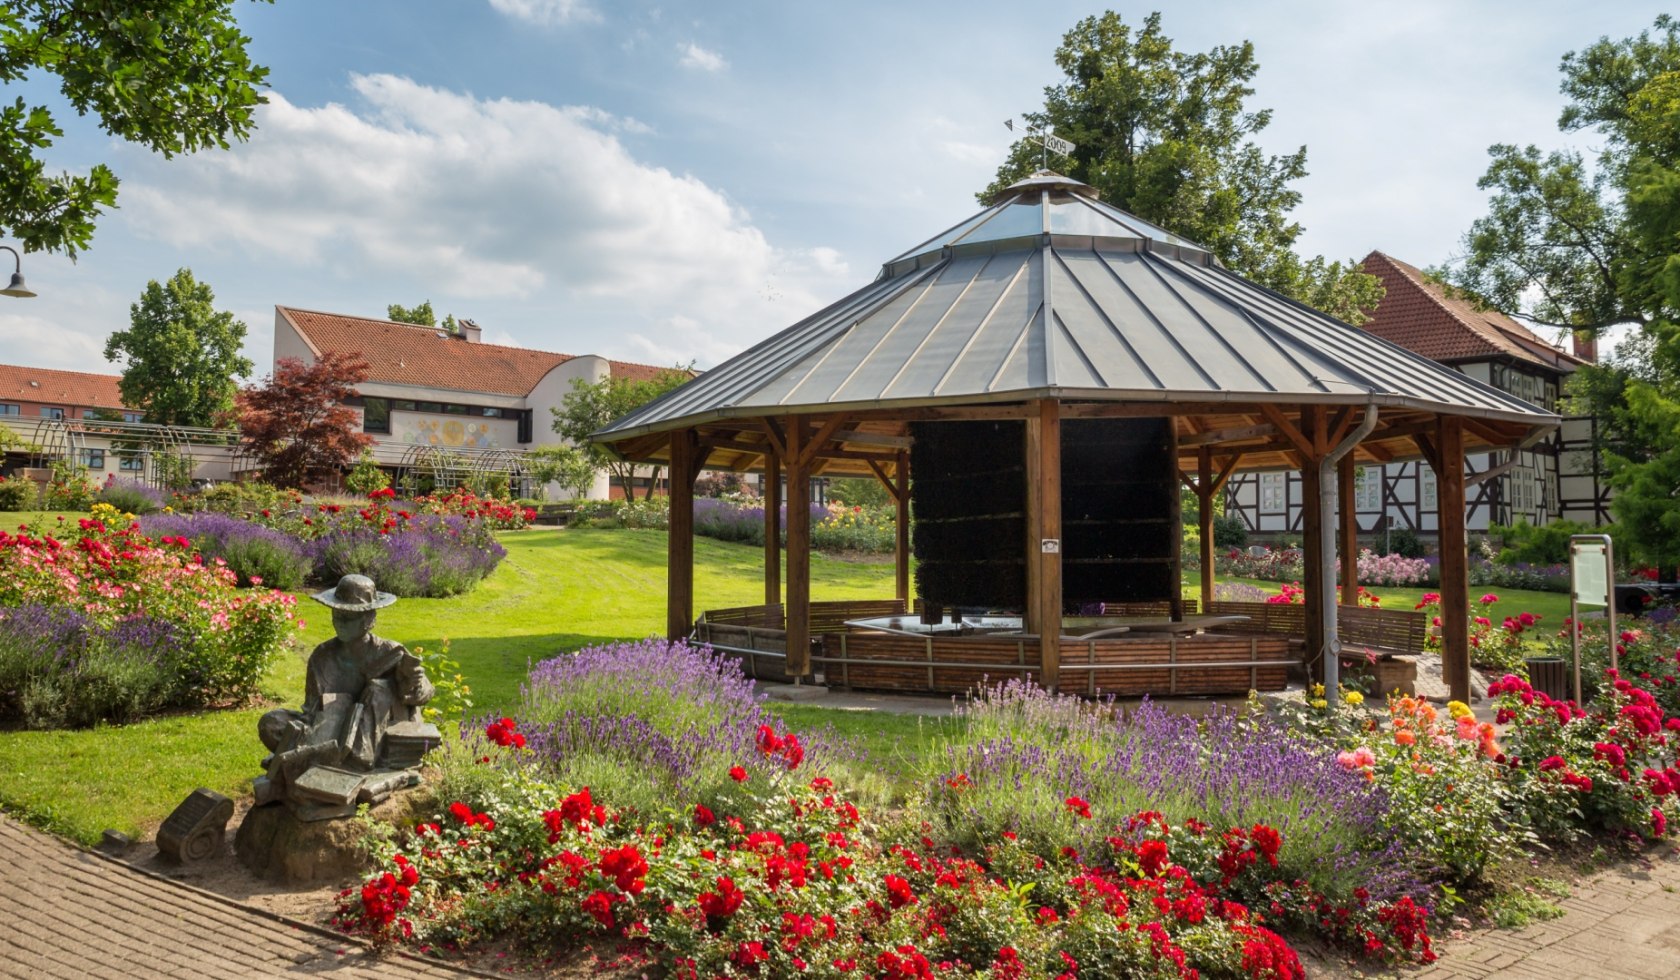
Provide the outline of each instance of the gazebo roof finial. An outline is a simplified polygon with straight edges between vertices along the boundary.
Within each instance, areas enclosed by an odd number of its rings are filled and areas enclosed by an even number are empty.
[[[989,203],[995,205],[1015,197],[1025,190],[1042,190],[1061,191],[1077,195],[1092,200],[1100,200],[1101,196],[1100,192],[1092,186],[1054,171],[1045,169],[1037,171],[1027,177],[1017,181],[995,193]]]

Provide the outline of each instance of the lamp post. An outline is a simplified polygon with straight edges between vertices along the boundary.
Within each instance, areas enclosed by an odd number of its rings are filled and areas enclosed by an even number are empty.
[[[4,289],[0,289],[0,295],[21,298],[32,298],[38,295],[28,288],[21,273],[21,257],[17,250],[8,246],[0,245],[0,249],[10,252],[14,255],[15,265],[15,270],[10,279],[9,285]]]

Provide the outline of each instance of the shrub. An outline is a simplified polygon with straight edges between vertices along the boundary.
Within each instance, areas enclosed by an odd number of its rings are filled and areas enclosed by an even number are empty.
[[[345,485],[351,492],[364,496],[385,488],[391,485],[389,474],[380,468],[370,452],[364,452],[358,459],[350,474],[346,478]]]
[[[1212,527],[1215,546],[1222,548],[1241,548],[1246,546],[1248,541],[1248,528],[1240,516],[1233,514],[1223,514],[1213,516]]]
[[[34,509],[36,497],[36,490],[33,481],[20,477],[0,477],[0,511],[26,511]]]
[[[1545,525],[1536,526],[1522,520],[1513,526],[1495,525],[1490,532],[1503,540],[1503,547],[1494,560],[1500,565],[1560,565],[1569,562],[1569,537],[1576,534],[1606,533],[1604,529],[1574,521],[1558,520]]]
[[[811,531],[812,547],[820,551],[876,553],[889,552],[894,549],[896,537],[896,509],[887,506],[869,508],[834,505],[828,508],[820,520],[815,519]]]
[[[161,510],[166,506],[167,498],[163,492],[132,479],[120,479],[113,474],[108,478],[98,494],[98,501],[111,505],[118,511],[136,515],[147,515]]]
[[[368,511],[373,517],[340,513],[320,523],[320,533],[308,545],[313,561],[313,580],[329,584],[348,574],[362,574],[374,579],[381,589],[403,597],[441,597],[467,592],[493,571],[507,553],[484,522],[461,517],[423,514],[404,519],[393,516],[380,519],[375,511]]]
[[[261,585],[291,591],[302,586],[314,564],[303,543],[288,535],[259,524],[212,511],[190,514],[156,514],[141,520],[142,529],[153,538],[166,536],[186,538],[208,560],[220,559],[236,575],[240,586]]]
[[[13,617],[33,608],[32,617],[64,617],[41,626],[41,634],[56,637],[54,647],[30,647],[30,625],[0,628],[0,636],[9,639],[11,669],[36,680],[6,691],[33,690],[27,705],[17,695],[5,708],[44,723],[85,723],[97,717],[124,718],[162,706],[196,706],[247,698],[285,644],[293,624],[292,597],[275,591],[239,590],[232,570],[201,561],[185,538],[148,539],[135,522],[119,528],[93,518],[82,518],[77,540],[69,544],[35,528],[0,536],[0,614]],[[75,670],[50,655],[72,657]]]
[[[1390,552],[1408,558],[1422,558],[1426,556],[1426,549],[1422,540],[1414,529],[1407,527],[1400,527],[1389,530],[1386,534],[1386,546]]]
[[[1016,682],[981,689],[958,713],[967,729],[932,757],[927,779],[929,817],[961,846],[976,847],[1007,830],[1031,839],[1054,853],[1065,847],[1087,854],[1102,845],[1104,829],[1139,810],[1160,811],[1170,823],[1193,819],[1209,822],[1216,832],[1261,822],[1277,828],[1291,842],[1279,855],[1279,880],[1302,879],[1320,893],[1346,901],[1360,885],[1383,899],[1416,888],[1398,848],[1390,847],[1379,832],[1387,816],[1383,792],[1337,765],[1333,752],[1310,747],[1261,718],[1245,721],[1232,711],[1218,711],[1201,720],[1175,714],[1146,701],[1122,717],[1112,702],[1089,704],[1075,697],[1050,695],[1033,685]],[[1060,820],[1054,804],[1068,797],[1085,799],[1095,816],[1091,822]]]
[[[87,468],[64,460],[56,460],[51,465],[51,478],[41,496],[43,506],[48,510],[86,511],[92,504],[98,491],[97,485],[89,478]]]

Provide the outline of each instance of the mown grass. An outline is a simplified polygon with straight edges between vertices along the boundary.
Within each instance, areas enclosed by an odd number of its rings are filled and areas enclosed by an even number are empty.
[[[411,646],[437,652],[445,637],[471,688],[476,711],[488,713],[513,706],[530,663],[588,645],[662,633],[665,614],[665,533],[656,530],[537,529],[502,535],[508,559],[471,594],[443,599],[404,599],[380,614],[378,632]],[[267,703],[256,707],[164,717],[126,726],[103,726],[85,731],[0,731],[0,806],[83,842],[94,842],[105,828],[143,835],[197,786],[236,796],[247,792],[264,751],[254,732],[259,715],[276,704],[296,705],[301,698],[306,654],[331,633],[329,614],[299,593],[304,624],[295,643],[264,679]],[[853,739],[883,771],[900,772],[931,749],[947,722],[910,715],[840,711],[805,705],[776,703],[769,707],[796,730],[830,729]],[[696,542],[696,609],[755,603],[762,598],[761,549],[700,538]],[[892,564],[837,561],[819,555],[812,558],[813,599],[877,598],[891,594]],[[1567,614],[1567,598],[1548,593],[1501,592],[1500,613],[1534,611],[1555,628]],[[1410,609],[1423,590],[1379,589],[1385,606]]]

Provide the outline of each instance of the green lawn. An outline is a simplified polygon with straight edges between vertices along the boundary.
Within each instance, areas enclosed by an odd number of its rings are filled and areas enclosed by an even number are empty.
[[[501,536],[510,555],[490,578],[468,595],[445,599],[405,599],[380,614],[379,633],[434,652],[446,637],[471,686],[477,710],[487,712],[513,706],[529,663],[582,646],[661,633],[664,627],[665,535],[658,531],[532,529]],[[255,722],[265,707],[169,717],[84,731],[0,732],[0,805],[83,841],[94,842],[105,827],[136,835],[155,825],[192,789],[201,785],[233,796],[246,792],[264,751],[255,734]],[[930,748],[941,725],[915,716],[835,711],[802,705],[774,704],[771,709],[799,732],[830,727],[853,739],[884,772]],[[696,608],[749,604],[762,599],[761,549],[700,538],[696,542]],[[848,562],[812,557],[813,599],[877,598],[892,594],[892,564]],[[331,635],[326,609],[305,601],[299,605],[306,622],[295,648],[274,668],[263,686],[275,702],[295,705],[302,695],[304,658],[312,646]],[[1567,598],[1545,593],[1503,592],[1499,613],[1536,612],[1555,628],[1567,614]],[[1381,589],[1385,606],[1410,609],[1423,589]]]
[[[586,645],[659,633],[664,629],[665,535],[658,531],[537,529],[502,535],[509,557],[473,593],[448,599],[405,599],[380,613],[380,634],[435,651],[444,637],[469,680],[478,709],[488,711],[513,705],[529,663]],[[256,720],[266,707],[170,717],[80,731],[0,732],[0,806],[84,842],[95,842],[105,827],[136,835],[153,826],[197,786],[233,795],[245,793],[265,751],[256,737]],[[696,608],[747,604],[762,599],[761,550],[702,538],[696,541]],[[812,557],[814,599],[879,597],[892,591],[892,565],[843,562]],[[299,606],[306,623],[295,649],[270,673],[264,688],[277,701],[294,706],[302,696],[304,657],[332,632],[327,609],[305,601]],[[881,729],[915,728],[914,720],[878,719]],[[871,726],[842,715],[841,722],[851,729]],[[895,735],[878,741],[882,749],[904,741]]]

